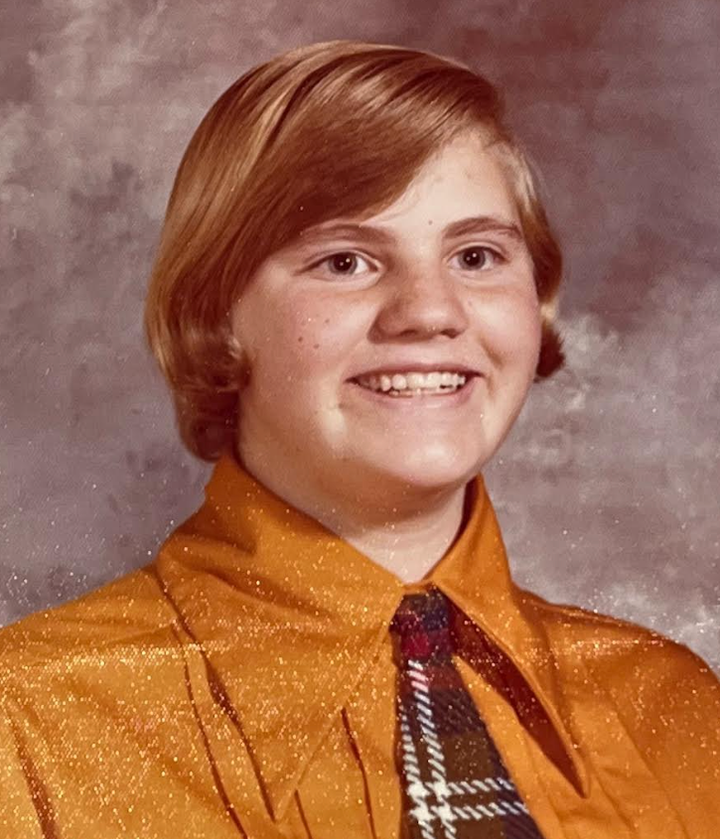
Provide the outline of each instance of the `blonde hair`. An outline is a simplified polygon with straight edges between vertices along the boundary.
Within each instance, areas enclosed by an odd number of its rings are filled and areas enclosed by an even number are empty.
[[[197,128],[183,157],[172,190],[146,302],[145,323],[149,344],[170,386],[183,442],[195,456],[212,461],[234,443],[241,362],[230,333],[230,310],[245,282],[268,256],[309,227],[335,217],[371,214],[389,205],[401,195],[424,162],[455,135],[468,128],[477,128],[499,152],[512,184],[524,235],[534,264],[536,286],[543,311],[543,337],[536,377],[548,376],[564,363],[560,340],[552,324],[552,310],[561,275],[561,253],[549,226],[528,161],[503,123],[503,105],[496,88],[472,70],[449,59],[406,48],[336,40],[287,52],[247,72],[219,97]]]

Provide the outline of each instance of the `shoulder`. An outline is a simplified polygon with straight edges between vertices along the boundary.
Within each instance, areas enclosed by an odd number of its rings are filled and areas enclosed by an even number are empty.
[[[29,836],[37,824],[56,826],[62,835],[91,835],[90,822],[98,825],[95,835],[117,835],[119,813],[129,819],[134,806],[139,813],[154,814],[154,792],[165,789],[170,798],[194,795],[205,802],[212,784],[205,754],[204,730],[197,723],[198,708],[207,697],[202,657],[183,634],[175,610],[164,595],[153,564],[58,607],[26,617],[0,631],[0,823],[9,827],[2,835]],[[175,811],[157,817],[164,824]],[[193,789],[188,793],[187,778],[193,778]]]
[[[718,688],[720,684],[706,663],[687,647],[658,632],[629,621],[570,605],[552,603],[530,592],[522,591],[522,598],[533,619],[542,625],[550,641],[555,656],[570,662],[581,663],[610,682],[617,680],[626,684],[628,680],[652,678],[683,677],[696,678]]]
[[[676,765],[710,766],[720,746],[717,721],[720,717],[720,683],[710,667],[689,648],[657,632],[630,622],[576,607],[553,604],[527,592],[522,592],[526,607],[543,627],[549,641],[554,664],[562,682],[573,687],[571,691],[618,714],[627,730],[644,753]]]
[[[89,661],[88,654],[100,649],[120,648],[148,639],[173,620],[172,609],[164,598],[151,564],[73,600],[52,608],[34,613],[0,630],[0,697],[4,694],[15,677],[30,670],[43,669],[56,672],[67,671],[67,662]]]

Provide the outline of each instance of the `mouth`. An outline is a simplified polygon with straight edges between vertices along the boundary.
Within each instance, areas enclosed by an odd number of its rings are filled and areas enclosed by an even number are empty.
[[[400,399],[447,395],[456,393],[468,387],[470,382],[479,374],[465,370],[439,370],[427,372],[413,371],[399,373],[390,371],[357,376],[349,381],[360,387],[382,396]]]

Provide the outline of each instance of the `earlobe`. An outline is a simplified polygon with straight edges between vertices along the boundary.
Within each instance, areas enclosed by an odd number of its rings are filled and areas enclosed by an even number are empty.
[[[236,360],[239,364],[243,364],[245,359],[245,353],[239,340],[235,334],[230,334],[228,341],[228,347],[231,357]]]
[[[552,321],[542,310],[541,342],[540,351],[535,377],[536,381],[550,376],[564,365],[565,355],[562,348],[563,340]]]
[[[558,306],[558,299],[557,295],[553,295],[551,299],[542,301],[540,303],[540,313],[543,323],[547,323],[551,325],[555,322]]]
[[[250,375],[250,365],[248,356],[243,347],[238,337],[234,333],[229,336],[227,343],[228,354],[233,371],[231,378],[238,390],[242,390],[246,386],[249,381]]]

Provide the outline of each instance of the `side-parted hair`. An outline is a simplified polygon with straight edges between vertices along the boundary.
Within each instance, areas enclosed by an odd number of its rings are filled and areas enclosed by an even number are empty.
[[[504,124],[502,100],[492,84],[467,67],[446,58],[406,48],[349,41],[335,41],[301,48],[281,55],[247,72],[219,97],[197,128],[181,161],[172,191],[146,301],[145,326],[150,346],[171,388],[182,441],[195,456],[212,461],[235,443],[242,363],[231,337],[230,312],[245,283],[267,257],[296,238],[303,230],[336,217],[371,216],[393,203],[403,193],[423,164],[446,143],[466,129],[478,129],[505,168],[517,205],[523,233],[533,261],[535,281],[543,315],[543,334],[536,378],[547,377],[563,364],[561,341],[551,321],[561,276],[561,252],[551,231],[527,159]]]

